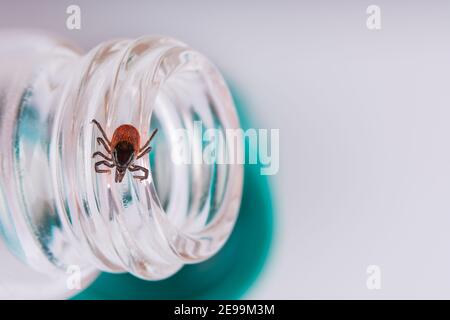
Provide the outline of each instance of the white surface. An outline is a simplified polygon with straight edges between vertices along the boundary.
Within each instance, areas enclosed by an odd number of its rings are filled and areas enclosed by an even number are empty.
[[[66,7],[74,1],[1,2],[0,14],[0,27],[39,27],[57,32],[88,49],[101,41],[121,36],[136,37],[145,34],[166,34],[183,40],[215,61],[240,91],[256,123],[263,128],[280,128],[281,146],[280,172],[273,178],[278,203],[276,241],[270,261],[260,281],[250,293],[248,298],[450,298],[450,61],[450,1],[372,1],[333,1],[287,2],[199,1],[158,2],[140,1],[76,1],[82,9],[82,31],[65,30]],[[369,31],[366,27],[366,7],[371,4],[380,5],[382,12],[382,31]],[[372,264],[380,265],[382,273],[382,290],[371,291],[366,288],[366,267]]]

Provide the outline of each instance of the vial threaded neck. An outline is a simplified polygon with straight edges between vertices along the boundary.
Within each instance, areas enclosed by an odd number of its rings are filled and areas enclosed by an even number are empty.
[[[238,164],[197,163],[195,157],[209,146],[195,139],[195,123],[201,123],[203,130],[212,129],[222,131],[239,128],[239,123],[230,93],[220,73],[205,57],[178,41],[163,37],[145,38],[134,40],[118,40],[100,44],[84,56],[56,41],[48,43],[51,50],[42,50],[44,58],[34,58],[27,76],[18,108],[18,120],[11,130],[14,143],[10,158],[1,158],[12,167],[9,173],[2,168],[1,176],[8,179],[0,184],[3,191],[9,184],[14,187],[0,202],[10,211],[12,225],[29,234],[19,236],[17,243],[25,261],[41,272],[57,269],[63,270],[70,265],[78,265],[87,270],[98,269],[111,272],[128,272],[145,279],[163,279],[173,274],[185,264],[202,261],[210,257],[220,249],[232,231],[238,212],[242,189],[242,166]],[[155,128],[159,133],[153,141],[150,156],[136,160],[138,164],[150,170],[149,178],[141,182],[128,173],[120,184],[114,181],[114,174],[100,174],[95,172],[92,154],[103,147],[96,142],[101,133],[91,123],[92,118],[100,122],[109,136],[122,124],[130,124],[137,128],[144,142]],[[180,148],[194,153],[192,163],[179,164],[172,159]],[[0,224],[14,236],[13,228],[7,226],[5,218],[0,217]],[[186,132],[187,139],[180,141],[179,131]],[[30,254],[30,247],[39,249],[40,254]],[[234,147],[242,149],[240,140]],[[225,153],[228,146],[220,145]]]

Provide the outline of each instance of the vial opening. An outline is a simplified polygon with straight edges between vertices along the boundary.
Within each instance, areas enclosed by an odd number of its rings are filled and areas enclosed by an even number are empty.
[[[62,41],[51,37],[20,32],[0,33],[0,94],[0,140],[4,148],[0,156],[0,227],[2,264],[9,270],[18,270],[17,263],[9,253],[14,253],[22,262],[27,274],[1,284],[13,295],[23,296],[21,279],[34,278],[33,288],[27,287],[27,293],[36,296],[45,288],[55,293],[66,290],[67,271],[80,268],[84,287],[100,269],[109,272],[129,272],[143,279],[156,280],[169,277],[186,264],[199,262],[210,257],[220,249],[232,231],[239,210],[243,179],[242,165],[205,161],[203,156],[214,149],[216,153],[241,152],[242,140],[230,146],[210,137],[211,129],[221,135],[228,129],[239,129],[239,123],[231,96],[219,71],[203,56],[179,41],[164,37],[142,38],[135,40],[116,40],[100,44],[85,54]],[[132,161],[149,170],[149,178],[142,181],[136,180],[128,170],[120,183],[115,182],[113,168],[111,174],[96,173],[93,154],[104,149],[97,142],[100,133],[91,120],[96,118],[111,139],[116,127],[129,123],[139,131],[141,143],[157,128],[158,132],[151,143],[152,150],[149,155]],[[66,291],[60,297],[71,295]],[[186,161],[179,161],[180,154]]]
[[[55,147],[57,156],[55,163],[57,190],[64,190],[59,207],[65,213],[67,226],[90,255],[89,259],[100,269],[115,272],[125,270],[145,279],[162,279],[175,273],[183,264],[198,262],[208,258],[218,251],[231,233],[238,211],[242,187],[242,165],[236,164],[204,163],[203,152],[212,142],[219,152],[227,153],[228,145],[213,141],[206,144],[196,131],[204,132],[213,129],[224,134],[226,129],[238,129],[239,125],[231,96],[219,72],[206,58],[179,42],[168,38],[142,38],[134,41],[124,40],[102,44],[80,60],[60,100],[60,118],[56,120],[57,137]],[[131,124],[139,130],[142,140],[146,140],[151,132],[157,128],[159,133],[152,141],[152,151],[149,156],[136,160],[137,164],[150,170],[149,179],[142,181],[137,180],[128,172],[121,183],[115,183],[113,174],[98,174],[92,169],[95,161],[91,156],[100,146],[96,143],[99,132],[90,124],[90,118],[101,122],[109,137],[121,124]],[[181,150],[189,154],[182,163],[175,159]],[[240,150],[242,145],[231,146]]]

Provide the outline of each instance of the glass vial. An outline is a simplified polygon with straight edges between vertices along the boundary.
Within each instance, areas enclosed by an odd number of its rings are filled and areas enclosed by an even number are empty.
[[[236,139],[233,144],[220,143],[221,139],[203,140],[204,134],[212,129],[224,136],[227,129],[239,129],[239,122],[230,93],[219,71],[202,55],[177,40],[164,37],[145,37],[134,40],[118,40],[102,43],[85,54],[67,42],[45,35],[22,32],[2,32],[0,39],[0,298],[62,298],[71,296],[90,283],[100,271],[113,272],[129,272],[138,277],[149,280],[158,280],[171,276],[185,264],[200,262],[214,255],[223,245],[232,231],[239,209],[243,180],[242,165],[237,163],[204,162],[202,155],[214,145],[216,153],[234,154],[242,152],[242,141]],[[121,183],[114,183],[114,174],[95,173],[92,154],[102,148],[96,141],[101,132],[91,123],[92,119],[99,121],[109,137],[119,125],[127,123],[137,127],[144,142],[154,129],[159,128],[153,141],[150,156],[139,159],[138,164],[150,169],[150,178],[141,182],[128,173]],[[78,275],[81,283],[70,283],[70,278]],[[189,161],[174,161],[180,155]]]

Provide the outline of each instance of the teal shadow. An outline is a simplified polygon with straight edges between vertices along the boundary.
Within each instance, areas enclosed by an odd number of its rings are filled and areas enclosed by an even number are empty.
[[[267,176],[260,175],[260,165],[244,165],[244,184],[242,201],[239,216],[234,229],[229,239],[225,245],[216,255],[204,262],[198,264],[185,266],[175,275],[167,279],[159,281],[147,281],[141,280],[129,274],[116,274],[102,273],[89,288],[77,295],[73,299],[237,299],[242,297],[255,282],[261,273],[269,255],[273,234],[274,223],[272,194]],[[243,129],[251,127],[242,102],[233,90],[233,95],[238,111]]]

